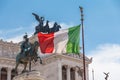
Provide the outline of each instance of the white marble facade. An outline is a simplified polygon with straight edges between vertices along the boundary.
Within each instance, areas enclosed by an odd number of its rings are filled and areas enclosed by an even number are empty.
[[[41,72],[41,75],[43,75],[45,79],[46,80],[84,80],[82,79],[83,77],[83,67],[82,54],[79,55],[81,56],[70,54],[56,54],[58,53],[54,54],[42,56],[43,64],[40,64],[39,61],[36,63],[32,63],[32,70],[37,70]],[[0,80],[11,80],[14,75],[13,73],[15,65],[15,58],[17,54],[20,50],[19,49],[19,44],[10,42],[5,42],[1,40],[0,41],[0,75],[1,73],[0,78]],[[88,69],[89,65],[91,62],[91,60],[86,57],[86,73],[87,77],[86,75],[87,80],[89,80],[88,77]],[[18,73],[20,73],[23,68],[21,64],[19,67]]]

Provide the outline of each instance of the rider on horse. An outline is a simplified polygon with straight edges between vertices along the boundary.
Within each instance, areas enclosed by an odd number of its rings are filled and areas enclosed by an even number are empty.
[[[29,54],[25,54],[30,50],[31,46],[31,42],[30,44],[28,36],[26,33],[23,37],[23,41],[20,47],[21,47],[21,52],[20,53],[26,56]]]

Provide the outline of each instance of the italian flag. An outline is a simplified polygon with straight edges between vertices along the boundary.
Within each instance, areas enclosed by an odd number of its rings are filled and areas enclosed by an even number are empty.
[[[40,32],[37,34],[38,40],[40,45],[40,49],[41,53],[49,53],[47,54],[52,53],[61,53],[59,54],[64,53],[72,53],[79,54],[79,48],[80,34],[80,25],[76,26],[66,29],[62,30],[60,30],[60,31],[47,34]]]

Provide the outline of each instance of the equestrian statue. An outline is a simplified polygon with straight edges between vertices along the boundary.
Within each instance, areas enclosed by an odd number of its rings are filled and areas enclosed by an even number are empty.
[[[34,61],[35,62],[39,59],[40,59],[40,63],[42,64],[42,60],[41,59],[38,55],[38,53],[37,55],[39,45],[38,41],[33,42],[35,43],[30,43],[29,40],[28,36],[26,33],[23,37],[23,41],[20,47],[21,49],[21,50],[17,56],[16,57],[16,62],[15,71],[17,74],[17,69],[19,65],[19,64],[23,64],[24,66],[24,68],[22,72],[23,73],[27,71],[26,69],[28,62],[29,64],[29,71],[31,71],[31,62]]]

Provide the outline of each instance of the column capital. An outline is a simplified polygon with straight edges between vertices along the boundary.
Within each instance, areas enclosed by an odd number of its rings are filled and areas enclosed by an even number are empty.
[[[78,69],[76,67],[72,67],[72,69],[76,71]]]
[[[8,67],[7,66],[7,70],[10,71],[14,68]]]
[[[80,69],[83,73],[83,67],[76,66],[76,70],[79,71]]]
[[[67,80],[70,80],[70,70],[71,66],[67,65],[66,67],[67,71]]]
[[[80,76],[82,77],[83,75],[83,69],[81,67],[77,66],[76,67],[77,71]]]
[[[70,69],[72,67],[68,65],[63,65],[66,69]]]

